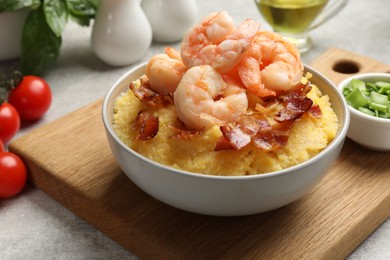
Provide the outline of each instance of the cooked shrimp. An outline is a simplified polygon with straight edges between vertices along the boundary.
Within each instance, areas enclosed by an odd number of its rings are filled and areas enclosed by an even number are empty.
[[[153,56],[149,61],[146,66],[145,73],[149,80],[151,88],[155,91],[159,93],[173,93],[187,69],[187,68],[182,62],[180,58],[179,52],[170,47],[165,49],[166,54],[158,54]]]
[[[185,73],[174,94],[174,102],[176,107],[176,111],[179,118],[186,126],[196,129],[200,129],[209,128],[213,126],[231,122],[238,118],[241,114],[246,112],[248,105],[248,100],[244,89],[234,85],[230,81],[225,81],[221,75],[209,65],[196,66],[191,68]]]
[[[248,19],[235,28],[233,20],[225,10],[217,13],[212,13],[204,18],[201,23],[193,28],[184,38],[181,45],[181,57],[185,66],[190,67],[201,65],[209,65],[218,71],[222,73],[229,71],[238,64],[245,49],[249,46],[251,41],[258,31],[260,26],[255,20]]]
[[[170,58],[175,59],[179,61],[183,61],[181,59],[180,52],[173,48],[169,47],[165,47],[165,52]]]
[[[251,44],[240,63],[238,67],[240,77],[245,87],[254,94],[261,97],[270,96],[274,96],[281,92],[286,92],[299,83],[303,73],[303,65],[300,59],[300,54],[294,45],[284,39],[279,35],[270,31],[260,31],[253,40]]]

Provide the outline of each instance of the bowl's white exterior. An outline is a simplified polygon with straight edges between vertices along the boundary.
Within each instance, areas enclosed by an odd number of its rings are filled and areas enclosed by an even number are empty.
[[[348,106],[350,113],[350,125],[347,134],[348,137],[354,141],[365,147],[373,150],[384,151],[390,151],[390,119],[379,118],[367,115],[357,110],[350,106]],[[370,82],[374,83],[378,81],[385,81],[390,82],[390,74],[386,73],[366,73],[364,74],[359,74],[348,78],[342,81],[338,86],[339,91],[342,93],[342,89],[349,84],[352,79],[358,79],[366,82]]]
[[[321,88],[324,93],[329,95],[340,121],[341,127],[335,139],[321,152],[311,159],[299,165],[283,170],[266,174],[247,176],[213,176],[191,173],[178,170],[156,163],[135,152],[124,144],[116,135],[112,127],[113,108],[116,97],[125,90],[130,82],[143,74],[144,64],[130,71],[120,78],[109,91],[104,100],[102,111],[103,120],[111,150],[121,168],[134,183],[147,193],[159,200],[177,208],[196,213],[221,216],[233,216],[246,215],[264,212],[281,207],[301,197],[305,194],[324,177],[337,158],[344,142],[349,122],[349,115],[345,101],[341,95],[331,83],[317,72],[307,67],[306,70],[311,72],[314,77],[313,81]]]

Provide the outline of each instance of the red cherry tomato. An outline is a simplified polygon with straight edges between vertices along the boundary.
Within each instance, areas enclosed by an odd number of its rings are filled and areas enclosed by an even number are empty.
[[[8,143],[17,132],[19,130],[20,126],[20,118],[18,113],[16,109],[10,104],[6,102],[4,102],[4,103],[0,105],[0,138],[4,144]]]
[[[0,152],[0,198],[8,198],[13,196],[17,194],[22,190],[25,185],[27,177],[27,171],[25,165],[21,159],[16,155],[12,153],[8,152]]]
[[[50,88],[47,82],[43,79],[39,77],[31,75],[27,75],[29,76],[24,76],[22,80],[15,88],[10,91],[8,98],[8,102],[14,106],[19,113],[21,120],[35,120],[41,118],[47,111],[51,105],[52,95]]]
[[[0,140],[0,152],[4,152],[5,150],[4,145],[1,139]]]

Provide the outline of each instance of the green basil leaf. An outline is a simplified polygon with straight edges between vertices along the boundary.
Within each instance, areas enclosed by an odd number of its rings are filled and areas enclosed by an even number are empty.
[[[47,23],[58,38],[62,33],[66,25],[68,17],[67,5],[65,1],[66,0],[44,0],[43,3],[43,8],[46,18]]]
[[[97,10],[100,4],[100,0],[85,0],[94,6],[95,10]]]
[[[96,7],[92,2],[85,0],[67,0],[67,2],[69,13],[80,16],[85,16],[94,17],[96,13],[97,8]]]
[[[90,22],[91,18],[87,16],[78,15],[72,14],[71,13],[69,14],[71,19],[78,24],[82,26],[89,26],[90,24]]]
[[[40,8],[31,12],[28,16],[25,23],[22,34],[22,40],[21,67],[22,73],[25,75],[33,74],[34,75],[41,75],[53,66],[57,59],[58,58],[61,44],[61,37],[57,37],[48,24],[42,6]]]
[[[89,26],[90,24],[90,20],[92,20],[96,15],[97,10],[96,1],[86,0],[67,0],[68,11],[71,19],[77,23],[82,26]]]
[[[33,9],[35,9],[39,7],[41,3],[40,0],[1,0],[0,3],[0,12],[9,11],[15,11],[19,10],[23,8],[29,7]]]

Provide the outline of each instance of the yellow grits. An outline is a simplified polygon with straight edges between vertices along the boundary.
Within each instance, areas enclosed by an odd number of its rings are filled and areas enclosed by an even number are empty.
[[[311,158],[327,146],[334,138],[339,127],[338,119],[331,106],[328,96],[322,94],[317,87],[313,86],[307,96],[322,109],[322,118],[315,118],[305,113],[295,124],[290,133],[287,145],[276,151],[266,152],[255,147],[252,143],[241,150],[230,150],[214,151],[217,142],[222,134],[217,126],[205,131],[200,135],[188,140],[171,138],[173,131],[170,127],[177,119],[174,104],[158,109],[149,107],[137,99],[131,90],[121,94],[117,99],[114,109],[114,117],[113,122],[114,130],[122,141],[135,151],[156,162],[179,169],[192,172],[214,175],[224,175],[228,176],[239,175],[250,175],[271,172],[294,166]],[[154,110],[154,115],[159,118],[159,132],[152,140],[144,141],[136,139],[137,132],[133,125],[139,111],[146,108]]]

